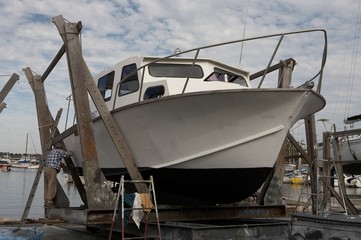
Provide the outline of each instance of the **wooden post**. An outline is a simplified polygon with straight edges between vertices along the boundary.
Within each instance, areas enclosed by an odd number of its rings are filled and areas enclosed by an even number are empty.
[[[43,82],[44,78],[40,76],[34,76],[29,68],[25,68],[24,71],[27,78],[34,93],[36,105],[38,119],[39,129],[42,151],[42,155],[45,156],[50,149],[49,146],[49,142],[54,140],[52,136],[59,134],[58,128],[54,128],[55,133],[51,133],[52,125],[53,127],[54,120],[48,107],[46,97],[45,90]],[[63,158],[67,166],[79,193],[80,196],[85,205],[87,205],[86,193],[83,185],[76,170],[71,158]],[[65,145],[61,142],[63,145],[64,149],[66,149]],[[51,144],[54,142],[50,142],[50,146]]]
[[[77,90],[77,92],[73,91],[74,103],[81,107],[76,107],[77,116],[81,114],[84,119],[77,119],[78,125],[82,124],[84,132],[90,132],[91,124],[89,104],[86,90],[87,90],[96,106],[105,126],[117,149],[129,174],[133,180],[143,180],[143,179],[136,165],[132,155],[123,136],[108,109],[107,108],[105,103],[82,56],[80,42],[78,38],[78,33],[74,23],[72,24],[65,24],[64,20],[62,16],[58,16],[53,18],[61,34],[63,32],[67,33],[62,36],[65,44],[69,66],[69,72],[73,81],[72,88]],[[138,183],[136,185],[138,192],[143,193],[148,191],[146,184]],[[82,145],[85,144],[91,145],[95,144],[95,139],[87,142],[81,139]],[[86,101],[79,102],[79,97],[82,93],[86,97]],[[84,163],[87,162],[86,157],[90,159],[89,156],[83,155],[84,159]],[[91,155],[96,158],[96,151]],[[89,115],[89,119],[85,119],[85,115]],[[84,125],[89,122],[89,128]],[[93,132],[91,137],[95,138]],[[77,81],[79,81],[79,84],[75,85]],[[78,78],[80,80],[74,81]]]
[[[33,76],[33,75],[29,67],[24,69],[25,74],[34,93],[35,98],[38,121],[39,131],[42,150],[42,158],[45,159],[47,154],[51,147],[51,143],[53,138],[52,128],[54,124],[53,119],[48,108],[45,92],[44,86],[40,76]],[[70,204],[67,196],[66,195],[59,182],[57,182],[57,190],[56,199],[55,203],[57,207],[69,207]],[[38,173],[41,174],[43,170],[43,162],[39,167]]]
[[[315,119],[314,114],[308,116],[304,119],[305,123],[306,133],[307,149],[307,153],[311,161],[309,168],[310,183],[311,189],[312,211],[313,214],[318,214],[318,203],[317,199],[318,193],[318,170],[317,153],[315,149],[316,144],[316,140]]]
[[[330,136],[331,136],[330,132],[324,132],[323,135],[323,159],[322,163],[323,168],[322,169],[322,173],[320,173],[321,177],[323,177],[324,181],[322,181],[322,187],[323,193],[321,209],[324,211],[326,210],[327,204],[330,204],[331,198],[331,193],[329,189],[331,186],[331,181],[334,181],[333,176],[331,176],[330,167],[331,163],[330,158]]]
[[[277,160],[275,164],[274,169],[271,174],[273,174],[272,179],[270,176],[264,185],[264,187],[268,188],[266,192],[263,188],[260,195],[260,199],[264,198],[264,204],[275,204],[279,205],[282,204],[283,188],[284,165],[285,161],[285,145],[286,141],[284,141]],[[278,88],[289,88],[292,80],[292,72],[296,63],[294,59],[287,59],[286,61],[282,61],[279,63],[280,67],[279,71]],[[259,203],[262,203],[262,200],[260,200]]]
[[[48,109],[48,107],[45,93],[45,89],[43,83],[40,78],[40,76],[33,76],[30,68],[26,68],[23,70],[25,74],[34,93],[35,100],[38,119],[39,130],[42,152],[43,157],[46,154],[48,141],[51,140],[51,134],[50,129],[53,123],[52,118]]]
[[[334,166],[335,168],[338,181],[338,184],[340,192],[343,198],[344,204],[340,204],[343,206],[344,205],[346,213],[348,208],[352,214],[354,215],[358,214],[358,210],[356,208],[350,200],[347,194],[346,189],[344,175],[343,168],[341,164],[342,159],[341,158],[341,150],[339,141],[338,137],[334,137],[332,143],[334,158],[335,162]]]
[[[281,67],[280,66],[279,72],[278,87],[281,88],[289,88],[291,84],[292,80],[292,74],[295,64],[296,66],[296,62],[294,59],[290,58],[285,61],[281,61],[280,63]]]
[[[88,209],[110,209],[114,204],[114,195],[112,194],[111,187],[107,182],[99,167],[94,134],[87,90],[86,81],[87,76],[84,70],[83,66],[79,36],[76,25],[70,23],[66,24],[62,16],[58,16],[53,18],[53,19],[64,42],[68,63],[68,67],[76,115],[78,132],[81,143],[81,149],[83,161],[83,171],[85,183],[85,187],[87,191]]]
[[[0,92],[0,103],[2,103],[7,95],[10,91],[13,86],[18,79],[19,81],[19,75],[18,75],[15,73],[13,73],[13,74]]]
[[[343,199],[334,189],[331,185],[325,184],[327,187],[331,192],[339,203],[343,206],[345,203],[346,205],[346,207],[351,210],[353,214],[357,214],[357,210],[352,203],[348,198]],[[302,157],[306,160],[309,165],[312,165],[312,160],[311,158],[303,149],[297,142],[291,134],[288,134],[288,138],[290,141],[296,148],[300,153]],[[323,182],[326,180],[322,178],[320,180]]]

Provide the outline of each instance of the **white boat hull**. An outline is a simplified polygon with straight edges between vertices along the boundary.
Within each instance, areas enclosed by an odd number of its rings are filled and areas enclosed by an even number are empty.
[[[350,162],[348,164],[344,164],[342,165],[343,167],[344,173],[349,174],[357,175],[361,174],[361,139],[359,138],[357,139],[353,139],[348,142],[344,142],[341,147],[342,148],[341,153],[341,157],[342,161],[346,161]],[[349,161],[353,161],[353,163],[351,162]]]
[[[261,186],[274,165],[284,140],[290,127],[298,120],[323,108],[325,104],[324,99],[314,91],[302,89],[242,89],[195,93],[153,99],[121,108],[112,113],[132,153],[136,163],[145,178],[149,175],[153,175],[156,185],[159,202],[190,203],[219,203],[240,201],[254,193]],[[108,180],[119,181],[120,175],[127,174],[124,165],[102,121],[98,118],[94,122],[94,129],[99,165]],[[78,135],[73,134],[64,140],[67,147],[74,155],[74,164],[81,171],[82,162],[80,142]]]
[[[342,141],[341,140],[340,144],[341,153],[340,151],[341,160],[345,162],[343,163],[342,164],[343,170],[345,174],[357,175],[361,175],[361,138],[355,138],[347,141],[348,140]],[[323,158],[323,149],[322,147],[318,149],[318,158]],[[331,151],[330,154],[332,158],[334,157],[334,153],[330,147]]]

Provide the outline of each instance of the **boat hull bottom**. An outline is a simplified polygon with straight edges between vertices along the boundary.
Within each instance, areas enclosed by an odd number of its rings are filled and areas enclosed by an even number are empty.
[[[235,203],[243,200],[253,195],[262,185],[271,171],[271,168],[253,168],[231,169],[177,169],[173,168],[149,169],[142,168],[140,170],[144,179],[148,179],[153,176],[155,191],[158,204],[173,205],[191,205],[222,204]],[[104,169],[103,167],[102,171],[107,180],[115,182],[119,182],[121,175],[124,175],[125,179],[130,179],[129,174],[123,169]],[[131,186],[126,186],[126,191],[132,192],[136,192],[133,185]]]

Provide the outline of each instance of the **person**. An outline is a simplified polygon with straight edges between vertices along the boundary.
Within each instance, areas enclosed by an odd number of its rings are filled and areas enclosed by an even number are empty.
[[[72,155],[70,151],[67,151],[63,150],[62,144],[58,143],[56,143],[53,147],[53,148],[48,154],[45,161],[44,166],[45,170],[44,171],[44,195],[45,207],[48,208],[54,207],[54,202],[57,191],[57,175],[61,169],[61,165],[62,161],[63,158],[68,157]]]

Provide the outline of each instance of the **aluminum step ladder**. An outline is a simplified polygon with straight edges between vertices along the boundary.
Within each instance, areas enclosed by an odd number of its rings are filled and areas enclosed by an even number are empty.
[[[116,221],[117,211],[119,207],[119,203],[121,205],[118,214],[121,214],[121,230],[122,240],[129,239],[161,239],[161,234],[159,216],[157,204],[155,191],[153,178],[151,175],[149,180],[125,180],[122,174],[120,181],[116,199],[116,202],[114,210],[113,217],[110,229],[109,238],[107,239],[111,240],[115,221]],[[148,185],[148,191],[145,193],[146,195],[152,203],[153,206],[136,208],[132,207],[125,207],[125,183],[136,184],[140,183]],[[144,236],[134,237],[125,237],[125,211],[138,211],[138,210],[142,211],[146,211],[145,216]],[[147,236],[148,224],[148,214],[154,209],[156,218],[158,235],[154,236]]]

